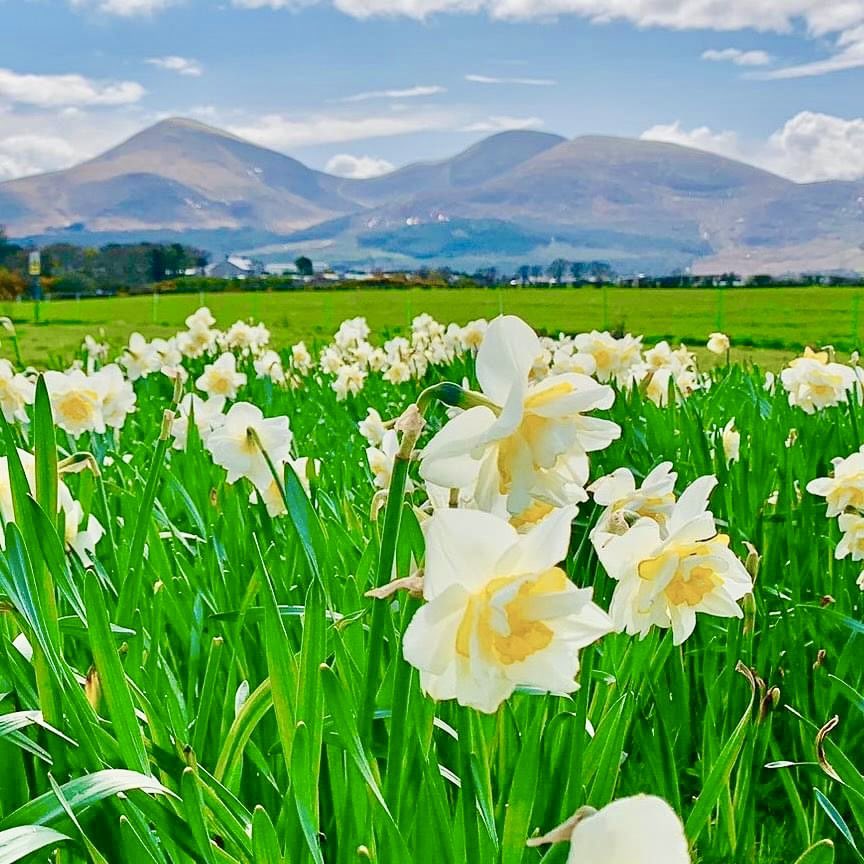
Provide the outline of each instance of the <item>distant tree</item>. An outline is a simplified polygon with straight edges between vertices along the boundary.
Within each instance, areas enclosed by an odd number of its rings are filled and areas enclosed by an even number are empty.
[[[547,267],[547,274],[558,283],[562,282],[571,265],[569,261],[561,258],[557,258]]]
[[[614,271],[608,262],[602,261],[592,261],[587,264],[586,271],[588,276],[596,281],[609,281],[615,276]]]
[[[299,256],[294,263],[300,276],[312,276],[314,272],[313,262],[307,256]]]
[[[19,273],[0,267],[0,298],[6,300],[15,299],[25,293],[27,285],[25,280]]]
[[[161,282],[166,278],[168,267],[167,269],[168,259],[164,247],[160,246],[153,246],[150,250],[150,279],[154,282]]]
[[[538,265],[531,265],[530,270],[530,274],[532,278],[536,279],[542,276],[543,272],[542,266]]]
[[[472,277],[474,281],[481,285],[492,286],[496,284],[498,280],[498,270],[493,266],[476,270]]]
[[[582,262],[572,262],[570,266],[570,274],[574,281],[581,281],[585,278],[586,270],[586,265]]]
[[[517,271],[517,275],[520,281],[524,286],[529,280],[531,272],[531,269],[529,265],[521,265]]]
[[[94,294],[97,289],[96,281],[90,276],[84,273],[67,273],[57,278],[54,282],[52,289],[53,293],[57,294],[78,296],[83,295]]]

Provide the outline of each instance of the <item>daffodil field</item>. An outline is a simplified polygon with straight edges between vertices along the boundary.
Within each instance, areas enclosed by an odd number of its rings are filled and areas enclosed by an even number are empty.
[[[169,340],[130,334],[120,356],[90,336],[62,370],[19,369],[0,360],[0,538],[0,861],[178,864],[347,862],[489,864],[824,864],[864,860],[864,369],[816,345],[777,374],[729,363],[730,337],[705,333],[711,363],[699,363],[688,348],[595,331],[546,339],[514,315],[448,326],[422,314],[406,332],[384,341],[360,318],[346,320],[327,344],[274,345],[265,324],[219,322],[203,307]]]

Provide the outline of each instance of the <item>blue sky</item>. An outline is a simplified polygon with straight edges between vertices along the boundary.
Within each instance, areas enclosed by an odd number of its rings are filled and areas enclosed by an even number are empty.
[[[571,136],[593,133],[652,137],[701,147],[749,161],[799,180],[864,177],[864,0],[493,0],[118,0],[0,0],[0,178],[62,167],[99,152],[163,116],[186,115],[231,130],[318,167],[360,176],[407,162],[450,155],[489,133],[507,128],[535,128]]]

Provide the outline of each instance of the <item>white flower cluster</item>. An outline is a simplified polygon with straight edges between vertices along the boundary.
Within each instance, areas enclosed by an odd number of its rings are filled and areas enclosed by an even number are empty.
[[[125,377],[121,368],[116,364],[110,364],[88,374],[76,367],[66,372],[48,371],[44,376],[56,424],[75,438],[88,432],[103,434],[109,429],[120,429],[125,423],[127,416],[135,411],[136,395],[130,380]]]
[[[864,560],[864,446],[846,458],[835,458],[832,462],[834,476],[814,479],[806,487],[808,492],[826,499],[828,517],[837,517],[842,537],[835,550],[836,559],[841,560],[850,557],[855,563]],[[864,592],[864,570],[862,570],[857,581],[858,586]]]
[[[787,393],[790,406],[797,406],[810,415],[825,408],[848,402],[849,394],[853,391],[857,392],[859,401],[864,393],[862,385],[863,371],[859,368],[831,361],[829,351],[815,352],[808,347],[802,356],[795,359],[781,372],[780,379]]]

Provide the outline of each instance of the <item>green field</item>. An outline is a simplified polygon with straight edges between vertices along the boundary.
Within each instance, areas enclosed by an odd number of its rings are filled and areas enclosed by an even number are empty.
[[[199,305],[208,305],[223,326],[239,318],[264,319],[272,331],[277,346],[303,339],[328,338],[344,318],[364,314],[375,331],[406,326],[414,316],[425,311],[444,322],[493,317],[503,312],[522,316],[539,330],[551,333],[613,328],[645,335],[647,343],[668,337],[698,345],[717,328],[729,333],[734,343],[761,349],[736,352],[735,360],[757,359],[765,365],[778,365],[806,344],[833,344],[848,351],[859,343],[861,328],[858,311],[864,288],[808,287],[803,288],[737,289],[663,289],[587,288],[574,289],[380,290],[312,292],[285,294],[196,294],[107,299],[55,301],[41,304],[41,324],[35,325],[33,304],[3,304],[1,312],[16,321],[25,362],[43,364],[53,357],[68,357],[80,344],[85,334],[103,333],[113,347],[120,347],[133,329],[149,337],[172,335]],[[2,346],[5,356],[12,356],[8,339]]]

